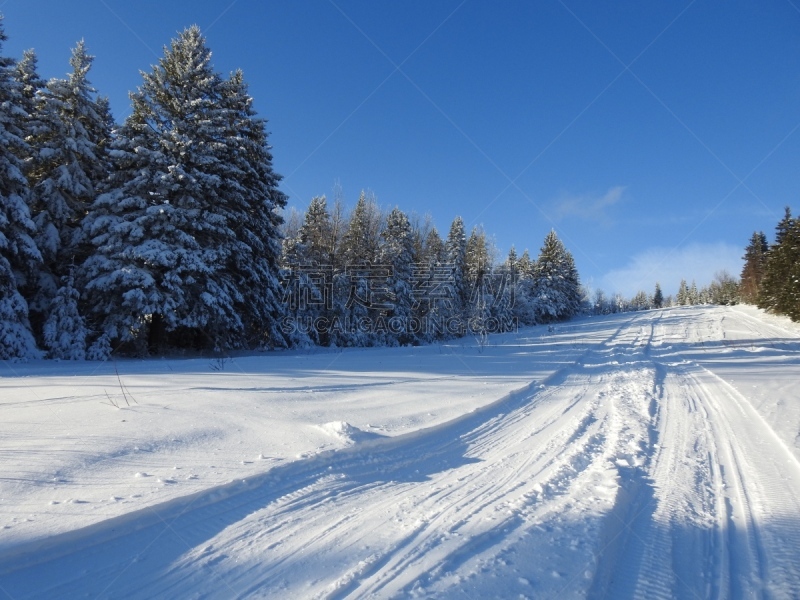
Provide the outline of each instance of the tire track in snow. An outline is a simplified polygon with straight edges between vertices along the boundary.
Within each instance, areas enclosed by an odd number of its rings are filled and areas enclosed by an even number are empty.
[[[612,543],[605,549],[589,597],[676,598],[712,598],[789,597],[800,588],[797,549],[800,545],[800,472],[797,461],[748,401],[727,383],[689,361],[667,362],[656,357],[653,363],[655,370],[654,397],[658,404],[654,421],[655,437],[644,469],[626,477],[621,469],[621,484],[617,502],[607,522]],[[645,355],[657,354],[663,342],[655,339],[646,346]],[[667,327],[658,334],[675,337],[676,331]],[[663,354],[676,359],[674,348],[667,346]]]
[[[727,531],[731,546],[732,596],[737,597],[779,597],[787,590],[800,590],[800,563],[796,560],[800,541],[800,467],[796,459],[746,399],[730,385],[699,365],[689,363],[681,366],[683,376],[699,389],[703,390],[702,400],[710,415],[709,421],[721,448],[719,459],[722,469],[728,512]]]

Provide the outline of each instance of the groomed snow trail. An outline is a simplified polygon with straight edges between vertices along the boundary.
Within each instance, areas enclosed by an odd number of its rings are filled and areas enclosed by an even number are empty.
[[[742,393],[714,372],[713,361],[702,358],[728,340],[725,331],[747,331],[748,345],[771,344],[777,336],[787,341],[781,352],[798,354],[800,343],[791,334],[734,311],[712,313],[679,309],[631,315],[608,340],[548,377],[449,423],[403,436],[365,440],[343,450],[327,452],[274,468],[263,475],[99,524],[93,530],[64,535],[12,557],[0,558],[0,591],[15,599],[84,597],[181,598],[512,597],[555,598],[797,598],[800,589],[800,464],[792,450]]]

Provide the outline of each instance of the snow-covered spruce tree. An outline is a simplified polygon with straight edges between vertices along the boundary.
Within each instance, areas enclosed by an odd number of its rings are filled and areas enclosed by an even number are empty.
[[[464,223],[462,217],[458,216],[452,222],[445,244],[445,263],[450,271],[448,281],[448,294],[450,305],[446,310],[444,315],[446,319],[459,320],[463,323],[466,318],[466,309],[469,298],[469,290],[466,271],[466,236]]]
[[[766,268],[767,254],[769,247],[766,236],[762,231],[754,232],[747,247],[743,258],[745,262],[741,273],[740,296],[742,301],[749,304],[755,304],[758,300],[759,293]]]
[[[88,251],[81,244],[81,223],[95,197],[97,188],[108,175],[111,166],[105,150],[111,133],[107,123],[107,108],[96,99],[96,92],[86,77],[94,59],[86,51],[85,45],[81,40],[73,50],[70,62],[73,70],[66,79],[53,79],[37,92],[28,140],[32,150],[32,156],[27,173],[32,192],[32,215],[37,227],[36,241],[44,260],[44,267],[31,303],[31,312],[39,323],[45,319],[61,279],[67,275],[71,264],[83,262]]]
[[[290,325],[295,333],[307,336],[308,342],[297,341],[297,345],[306,345],[310,343],[326,346],[330,343],[327,330],[322,324],[322,320],[330,317],[332,277],[333,275],[331,252],[331,220],[325,196],[313,198],[304,216],[303,221],[293,238],[284,240],[283,264],[289,271],[285,289],[284,304],[289,314],[295,319]]]
[[[534,285],[534,298],[537,317],[537,322],[548,322],[568,319],[579,311],[581,300],[581,291],[578,274],[571,253],[567,251],[563,244],[558,238],[555,232],[551,231],[546,237],[535,266]]]
[[[380,239],[382,218],[378,206],[374,199],[362,191],[351,216],[345,233],[343,237],[341,250],[345,265],[350,266],[375,263],[378,256]]]
[[[48,318],[43,327],[43,334],[44,344],[48,351],[51,358],[70,360],[84,360],[86,356],[86,342],[88,334],[83,317],[79,314],[78,305],[80,293],[75,289],[73,276],[70,274],[62,278],[62,285],[57,291],[51,302]]]
[[[23,52],[23,57],[16,65],[13,72],[13,76],[20,86],[21,96],[21,101],[20,106],[27,114],[29,123],[32,121],[36,111],[36,94],[46,86],[46,81],[39,76],[38,71],[38,58],[33,48]],[[25,133],[25,137],[30,136],[30,131],[26,128]],[[23,158],[28,158],[27,152]]]
[[[468,292],[470,299],[473,295],[475,290],[483,286],[485,276],[489,274],[492,260],[490,256],[486,235],[482,228],[475,226],[466,242],[465,251],[465,276],[469,292]]]
[[[536,264],[531,258],[527,248],[520,257],[516,264],[515,283],[516,287],[513,314],[523,325],[535,325],[537,321],[535,291],[535,270]]]
[[[306,212],[303,223],[298,233],[298,247],[293,262],[298,265],[332,266],[331,247],[331,217],[327,208],[327,201],[325,196],[313,198]]]
[[[688,286],[685,279],[681,279],[676,299],[678,305],[682,306],[690,304],[689,299],[690,294]]]
[[[420,262],[434,264],[443,264],[446,260],[445,244],[436,228],[432,227],[428,232],[423,241]]]
[[[664,306],[664,299],[662,290],[658,281],[655,285],[655,289],[653,297],[653,308],[659,309]]]
[[[408,217],[396,207],[388,216],[387,223],[382,235],[384,241],[380,253],[380,262],[389,268],[390,273],[386,284],[394,307],[386,318],[393,319],[399,326],[390,331],[387,341],[407,345],[417,342],[418,338],[412,322],[414,302],[412,283],[413,267],[415,260],[412,230]]]
[[[493,276],[492,295],[493,301],[490,315],[495,319],[498,326],[497,331],[512,331],[517,325],[514,312],[516,300],[519,258],[514,247],[512,246],[505,262],[494,270]]]
[[[381,341],[374,328],[367,326],[380,316],[380,311],[372,306],[372,290],[376,282],[372,276],[380,273],[378,262],[382,219],[379,208],[373,197],[362,191],[345,229],[341,244],[341,265],[337,267],[333,279],[333,306],[332,319],[341,327],[330,335],[331,344],[338,346],[373,346]]]
[[[227,152],[210,171],[220,179],[220,195],[224,200],[223,205],[216,210],[233,226],[233,237],[227,240],[227,262],[222,268],[233,273],[235,284],[243,297],[236,301],[235,307],[245,325],[246,331],[253,333],[247,341],[250,346],[287,346],[290,339],[286,339],[280,331],[279,322],[284,310],[278,273],[281,247],[280,243],[281,209],[286,206],[287,197],[277,188],[282,177],[273,170],[273,160],[266,130],[266,121],[257,117],[241,71],[235,71],[224,85],[222,106],[225,110],[225,124],[224,139]]]
[[[447,311],[447,304],[450,300],[447,293],[446,285],[449,274],[447,269],[445,244],[436,228],[431,226],[422,240],[421,250],[416,262],[413,280],[412,293],[414,297],[413,313],[414,323],[420,327],[416,337],[423,343],[429,343],[446,336],[441,330]]]
[[[794,320],[800,320],[800,219],[792,218],[790,208],[786,206],[784,218],[777,224],[775,243],[769,248],[764,275],[761,284],[761,289],[758,305],[762,308],[789,316]]]
[[[465,276],[468,298],[465,310],[465,314],[471,333],[475,334],[485,341],[487,335],[486,324],[491,315],[491,309],[494,302],[494,298],[491,293],[491,272],[492,262],[485,233],[482,228],[475,226],[468,238],[465,247]]]
[[[741,298],[740,287],[740,283],[725,270],[716,273],[712,282],[707,286],[705,297],[702,303],[709,303],[719,305],[734,305],[740,302]]]
[[[173,41],[151,73],[143,73],[143,85],[131,97],[133,110],[110,147],[114,165],[107,192],[97,198],[83,226],[96,251],[83,265],[87,300],[95,320],[110,339],[132,343],[137,351],[171,345],[223,349],[244,346],[246,335],[255,334],[261,342],[279,345],[286,343],[277,326],[281,309],[277,272],[279,253],[278,229],[281,219],[276,210],[285,205],[285,196],[276,188],[280,177],[273,172],[263,121],[255,118],[240,73],[225,80],[210,67],[211,53],[197,27],[188,28]]]
[[[645,291],[641,291],[641,290],[634,295],[629,304],[632,311],[646,310],[646,309],[650,308],[650,302]]]
[[[21,85],[14,75],[15,60],[0,56],[0,359],[26,359],[40,356],[29,323],[28,304],[20,291],[34,286],[41,266],[41,255],[34,241],[35,227],[29,212],[29,189],[24,173],[22,158],[29,150],[23,138],[28,114],[24,111]],[[6,39],[0,16],[0,46]]]

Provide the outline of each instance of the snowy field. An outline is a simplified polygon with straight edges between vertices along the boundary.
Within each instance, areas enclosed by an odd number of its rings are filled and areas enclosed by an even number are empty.
[[[115,363],[3,363],[0,381],[0,598],[342,598],[346,597],[509,598],[799,598],[800,587],[800,327],[746,307],[688,307],[587,319],[492,337],[485,348],[469,341],[415,348],[269,353],[222,360],[194,359],[119,360]]]

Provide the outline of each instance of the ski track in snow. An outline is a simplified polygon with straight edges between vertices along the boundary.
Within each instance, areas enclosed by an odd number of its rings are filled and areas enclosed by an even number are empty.
[[[780,346],[780,356],[795,362],[800,351],[799,335],[737,309],[669,309],[626,315],[607,339],[582,351],[543,381],[535,381],[481,408],[440,425],[389,438],[366,433],[338,421],[322,427],[332,435],[350,436],[350,445],[273,467],[267,472],[150,507],[0,553],[0,592],[11,598],[285,598],[412,597],[643,598],[800,598],[800,462],[790,441],[728,380],[715,372],[720,352],[761,353]]]

